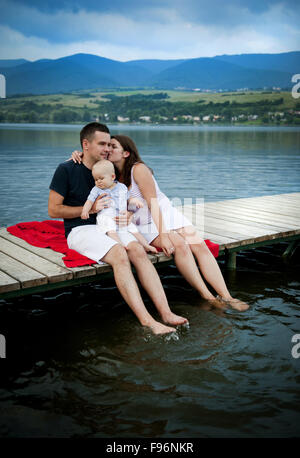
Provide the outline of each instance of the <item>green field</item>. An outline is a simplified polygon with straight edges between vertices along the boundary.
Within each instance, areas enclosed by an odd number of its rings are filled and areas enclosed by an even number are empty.
[[[169,122],[181,122],[185,115],[199,116],[202,120],[203,115],[223,115],[222,122],[227,122],[231,120],[231,116],[239,116],[243,113],[245,117],[257,113],[259,118],[254,121],[242,120],[249,123],[260,124],[278,122],[285,124],[299,124],[300,101],[293,98],[291,92],[283,91],[271,91],[225,92],[221,93],[171,90],[129,90],[92,91],[84,91],[65,94],[37,95],[19,96],[0,99],[0,122],[56,122],[60,123],[69,122],[87,122],[96,118],[103,121],[118,122],[118,116],[129,117],[129,122],[139,122],[140,116],[151,116],[151,122],[159,122],[165,118]],[[150,97],[155,94],[167,94],[168,98],[154,99]],[[107,118],[101,118],[105,112],[109,113]],[[110,104],[107,97],[114,97]],[[279,120],[279,113],[285,113]],[[273,117],[269,115],[270,111],[274,113]],[[138,100],[137,96],[141,96]]]
[[[288,109],[292,109],[296,107],[297,100],[292,97],[291,92],[261,92],[263,91],[239,92],[209,93],[190,91],[182,91],[168,90],[164,91],[152,90],[124,90],[116,91],[111,90],[95,92],[95,91],[66,94],[38,95],[11,97],[0,101],[0,109],[2,104],[9,105],[14,104],[17,106],[22,104],[27,101],[32,101],[38,104],[49,104],[51,105],[62,104],[66,107],[83,108],[94,108],[94,101],[107,101],[105,94],[114,94],[121,97],[129,96],[139,94],[144,95],[155,94],[159,92],[167,93],[170,98],[166,100],[173,102],[188,102],[193,103],[202,100],[207,104],[210,102],[217,103],[224,103],[225,101],[241,103],[256,102],[263,100],[275,100],[283,97],[284,103],[278,106]]]

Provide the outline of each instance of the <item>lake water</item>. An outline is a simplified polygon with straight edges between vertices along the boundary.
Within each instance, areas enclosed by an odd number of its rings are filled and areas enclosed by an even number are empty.
[[[299,248],[290,264],[284,264],[280,258],[286,244],[242,252],[238,257],[238,268],[235,274],[227,274],[224,269],[223,260],[219,260],[230,291],[251,305],[245,314],[229,310],[222,312],[209,309],[171,266],[160,272],[171,308],[189,319],[191,327],[179,330],[176,338],[152,336],[142,329],[121,298],[111,278],[102,282],[16,300],[0,301],[0,331],[7,339],[7,359],[1,360],[0,403],[0,437],[169,437],[300,437],[300,359],[292,356],[292,336],[300,333],[300,315]],[[145,162],[152,168],[163,191],[170,197],[203,198],[208,201],[294,192],[299,192],[300,146],[300,128],[224,127],[110,126],[113,133],[124,133],[133,137]],[[79,147],[78,139],[80,126],[0,125],[1,194],[0,209],[1,227],[24,221],[48,219],[47,210],[48,188],[55,167],[69,156],[72,150]],[[146,305],[154,313],[148,298],[144,295]]]

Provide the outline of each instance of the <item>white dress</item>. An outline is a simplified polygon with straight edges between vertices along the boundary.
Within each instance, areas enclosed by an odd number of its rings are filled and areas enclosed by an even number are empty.
[[[159,234],[158,230],[154,222],[149,209],[147,203],[142,194],[137,183],[134,180],[133,172],[135,165],[131,169],[131,187],[129,191],[130,197],[136,197],[143,201],[144,206],[136,211],[133,216],[133,222],[137,227],[139,231],[145,238],[148,242],[150,244]],[[158,202],[161,211],[165,229],[168,231],[190,226],[193,224],[180,212],[174,207],[169,199],[160,189],[154,177],[152,176],[155,185]]]

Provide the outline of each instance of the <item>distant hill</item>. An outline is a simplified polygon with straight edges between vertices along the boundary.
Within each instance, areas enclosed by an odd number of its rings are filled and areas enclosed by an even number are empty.
[[[152,74],[158,74],[166,69],[174,67],[186,61],[186,59],[168,60],[159,60],[151,59],[153,60],[148,59],[150,60],[141,60],[129,61],[125,63],[129,65],[133,65],[132,64],[142,67],[148,71]]]
[[[300,53],[296,51],[297,52],[291,52],[276,54],[251,54],[231,55],[227,55],[215,56],[214,60],[217,59],[226,62],[235,64],[247,68],[265,70],[272,70],[293,73],[291,74],[299,73],[300,69]]]
[[[255,89],[273,86],[287,88],[292,86],[291,79],[292,75],[300,72],[300,51],[276,54],[249,54],[216,56],[211,58],[183,59],[173,60],[140,60],[121,62],[90,54],[77,54],[57,59],[43,59],[32,62],[23,59],[13,60],[0,60],[0,74],[4,74],[6,78],[7,95],[26,94],[41,94],[67,92],[78,90],[125,88],[143,88],[172,89],[180,87],[188,89],[233,90],[243,88]]]
[[[200,58],[186,61],[174,67],[161,72],[156,78],[154,82],[155,87],[166,89],[170,87],[198,88],[202,89],[219,90],[217,89],[234,90],[244,88],[254,89],[274,86],[279,87],[289,87],[291,84],[291,77],[292,73],[265,69],[261,70],[245,67],[218,59],[210,58]]]
[[[25,63],[28,62],[27,60],[23,59],[0,59],[0,67],[3,68],[14,67]]]

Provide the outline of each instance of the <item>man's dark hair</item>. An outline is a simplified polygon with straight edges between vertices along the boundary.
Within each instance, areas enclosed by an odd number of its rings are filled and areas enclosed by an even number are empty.
[[[110,132],[107,126],[103,124],[96,122],[91,122],[83,127],[80,133],[80,138],[81,146],[83,146],[83,140],[86,139],[91,142],[96,131],[104,132],[110,134]]]

